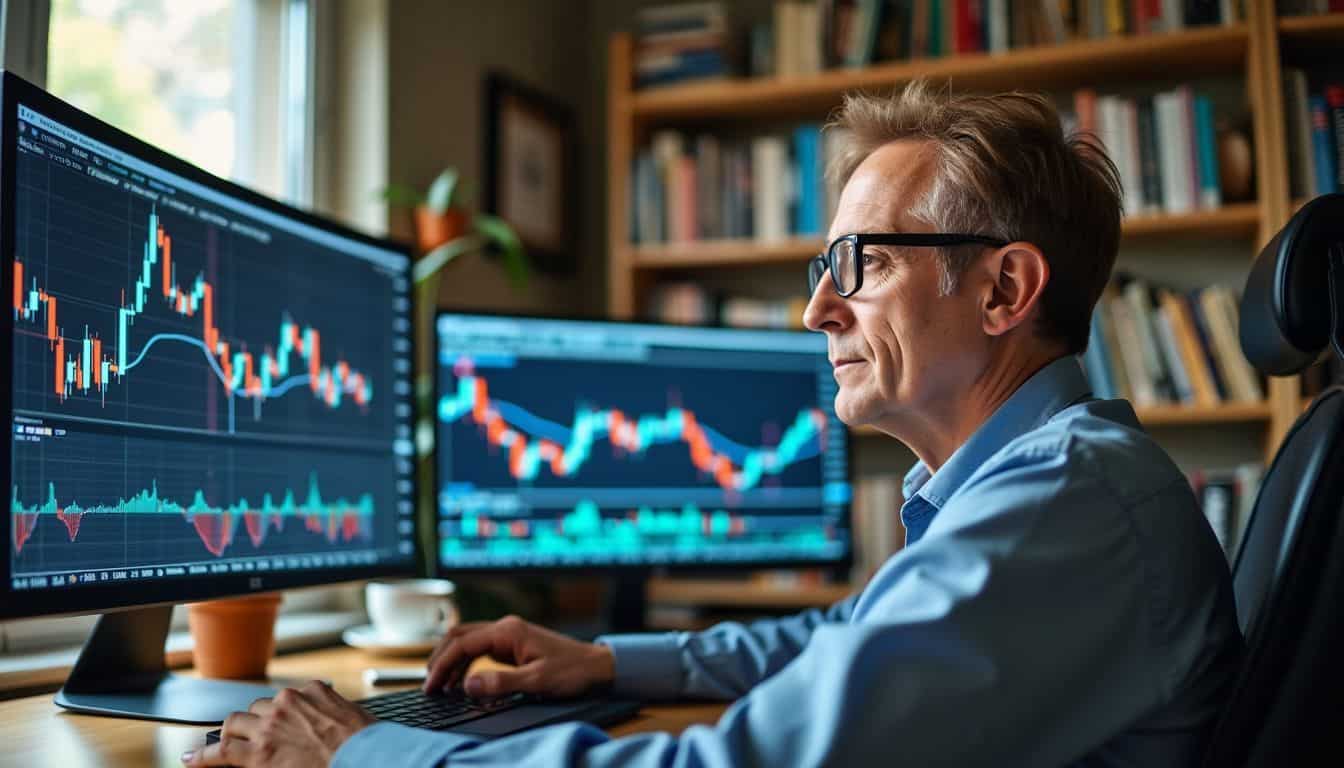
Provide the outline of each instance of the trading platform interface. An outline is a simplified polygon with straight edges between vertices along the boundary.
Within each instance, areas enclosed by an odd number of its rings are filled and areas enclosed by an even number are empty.
[[[119,581],[367,566],[410,561],[414,554],[408,281],[406,255],[291,218],[170,172],[20,104],[17,125],[12,314],[11,586],[15,589],[50,589]]]
[[[445,568],[544,567],[586,565],[707,565],[762,562],[835,561],[847,555],[849,490],[845,428],[832,413],[835,384],[820,334],[442,314],[438,319],[437,449],[440,565]]]

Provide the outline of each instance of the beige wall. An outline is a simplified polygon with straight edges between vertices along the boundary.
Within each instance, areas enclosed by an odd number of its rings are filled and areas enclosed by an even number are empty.
[[[454,165],[479,188],[484,181],[481,101],[486,72],[496,69],[575,108],[578,123],[586,84],[591,78],[587,66],[586,6],[581,2],[526,0],[438,0],[390,0],[388,7],[389,122],[388,179],[424,187],[445,166]],[[578,274],[565,279],[537,277],[523,293],[513,288],[496,262],[470,256],[444,268],[440,306],[561,313],[602,314],[602,253],[585,222],[593,220],[587,209],[600,202],[584,195],[579,203]],[[403,211],[389,213],[389,231],[399,238],[411,239],[411,219]],[[580,175],[586,175],[591,167],[580,154]]]

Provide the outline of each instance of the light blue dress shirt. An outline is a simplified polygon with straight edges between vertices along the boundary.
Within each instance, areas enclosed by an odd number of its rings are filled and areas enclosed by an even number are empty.
[[[652,700],[689,697],[737,699],[714,726],[693,726],[680,736],[645,734],[612,740],[596,727],[578,724],[551,726],[488,742],[381,722],[356,733],[337,753],[332,764],[341,768],[502,765],[519,766],[810,766],[815,765],[1194,766],[1240,661],[1241,646],[1227,564],[1181,472],[1140,427],[1127,401],[1093,401],[1078,361],[1069,356],[1044,367],[1013,394],[935,474],[918,464],[905,479],[907,546],[883,565],[861,592],[829,608],[747,625],[725,623],[700,633],[606,636],[616,660],[615,692]]]

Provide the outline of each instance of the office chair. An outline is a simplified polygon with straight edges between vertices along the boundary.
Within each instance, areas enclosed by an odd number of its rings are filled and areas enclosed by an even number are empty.
[[[1233,578],[1238,617],[1246,642],[1242,668],[1206,751],[1206,767],[1308,765],[1325,756],[1328,764],[1340,764],[1344,730],[1344,507],[1344,385],[1335,383],[1315,398],[1284,439],[1265,476],[1235,560]],[[1301,209],[1261,252],[1252,268],[1240,306],[1240,342],[1253,366],[1269,375],[1292,375],[1331,355],[1344,359],[1344,193],[1317,197]]]

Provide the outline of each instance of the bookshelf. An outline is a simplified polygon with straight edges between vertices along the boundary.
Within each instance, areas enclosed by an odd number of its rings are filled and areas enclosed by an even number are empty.
[[[1017,50],[1001,54],[972,54],[946,58],[885,64],[862,69],[832,70],[813,75],[716,81],[633,92],[630,102],[629,119],[644,123],[713,118],[737,120],[804,115],[818,116],[838,104],[843,93],[855,90],[889,89],[919,76],[952,81],[962,90],[1024,89],[1049,90],[1106,82],[1141,80],[1168,77],[1174,69],[1189,77],[1225,73],[1245,64],[1250,42],[1247,23],[1205,28],[1167,35],[1099,40]]]
[[[739,270],[756,266],[798,264],[818,250],[821,241],[808,236],[769,240],[713,240],[636,245],[630,241],[629,225],[632,160],[636,149],[660,128],[750,125],[755,122],[795,119],[822,120],[847,91],[888,92],[919,76],[953,83],[958,90],[1105,88],[1122,89],[1168,83],[1176,72],[1182,80],[1211,76],[1241,79],[1252,123],[1255,200],[1187,214],[1127,218],[1123,230],[1124,241],[1159,242],[1212,238],[1245,240],[1248,259],[1285,223],[1300,201],[1290,201],[1283,110],[1281,47],[1294,54],[1306,47],[1328,50],[1344,43],[1344,14],[1278,19],[1272,0],[1245,0],[1244,22],[1145,36],[1071,42],[1053,46],[890,63],[790,77],[730,78],[637,91],[632,88],[634,43],[630,35],[615,35],[609,43],[608,117],[608,309],[615,317],[637,317],[657,280],[678,270]],[[1139,409],[1140,418],[1146,425],[1176,428],[1262,427],[1264,455],[1269,458],[1303,408],[1298,378],[1271,379],[1263,403],[1228,403],[1216,407],[1164,406]],[[737,583],[737,602],[750,602],[740,591],[760,588]],[[705,600],[728,586],[701,587]],[[874,430],[859,429],[856,438],[877,434]]]
[[[825,246],[821,239],[793,237],[775,240],[749,241],[725,239],[636,246],[632,248],[633,262],[638,269],[649,271],[695,267],[737,267],[768,264],[801,264]],[[1170,236],[1177,237],[1252,238],[1259,227],[1261,215],[1256,203],[1233,203],[1211,211],[1201,211],[1180,215],[1162,215],[1131,217],[1124,221],[1122,233],[1125,239],[1134,239]]]

